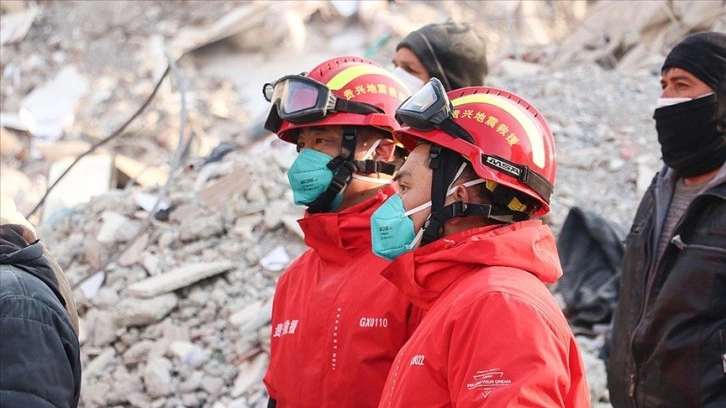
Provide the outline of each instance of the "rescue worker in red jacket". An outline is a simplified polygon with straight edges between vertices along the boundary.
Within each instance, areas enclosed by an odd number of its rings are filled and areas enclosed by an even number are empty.
[[[532,217],[548,213],[556,167],[553,137],[542,115],[531,105],[512,93],[488,87],[471,87],[447,92],[436,77],[396,110],[404,126],[393,134],[411,153],[396,177],[398,192],[372,214],[371,228],[373,252],[393,262],[381,272],[426,313],[417,330],[398,354],[387,379],[379,407],[590,407],[589,391],[581,355],[567,321],[545,284],[554,283],[562,274],[554,238],[547,226]]]
[[[279,279],[273,301],[270,363],[264,381],[270,396],[269,406],[288,407],[376,407],[386,376],[396,354],[417,325],[419,313],[402,293],[379,273],[389,262],[376,256],[371,252],[370,215],[389,197],[396,193],[389,184],[397,166],[393,164],[396,148],[391,132],[399,126],[394,117],[396,107],[410,95],[405,85],[392,74],[372,61],[356,57],[339,57],[324,62],[303,75],[290,75],[264,87],[265,97],[271,104],[265,127],[285,141],[296,144],[299,154],[287,172],[295,203],[307,207],[306,216],[299,221],[309,249],[291,264]]]

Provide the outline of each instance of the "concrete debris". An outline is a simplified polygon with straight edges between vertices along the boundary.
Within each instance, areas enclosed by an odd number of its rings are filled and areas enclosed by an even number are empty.
[[[29,9],[17,11],[3,15],[3,23],[0,29],[0,45],[9,44],[19,41],[23,39],[33,23],[37,14],[37,8],[29,8]]]
[[[191,367],[196,368],[205,363],[209,358],[209,353],[201,348],[187,341],[175,341],[170,345],[170,349],[175,356],[180,360]]]
[[[205,206],[211,210],[216,210],[233,194],[244,194],[249,187],[250,183],[248,169],[240,168],[234,170],[230,173],[211,183],[201,193],[202,200]]]
[[[127,242],[137,234],[141,227],[140,222],[129,218],[124,215],[114,211],[109,210],[102,213],[102,223],[96,236],[99,243],[108,244]]]
[[[94,298],[100,289],[105,279],[105,273],[102,271],[100,271],[95,273],[89,278],[79,285],[79,288],[83,294],[86,299],[90,299]]]
[[[246,361],[240,365],[240,373],[235,380],[233,388],[231,392],[231,397],[238,397],[248,391],[250,387],[256,386],[259,387],[267,366],[269,358],[266,353],[260,353],[247,361]]]
[[[127,291],[129,295],[145,298],[150,298],[185,287],[199,281],[229,270],[235,267],[234,263],[227,261],[220,261],[216,262],[211,262],[186,265],[178,268],[146,279],[129,285]]]
[[[554,66],[561,67],[577,62],[598,63],[609,68],[616,67],[623,70],[650,69],[653,63],[662,63],[664,56],[682,37],[691,32],[714,29],[723,31],[726,25],[726,10],[720,1],[684,1],[656,0],[643,2],[626,3],[614,1],[600,1],[595,3],[584,18],[580,27],[570,33],[559,46],[557,55],[553,59]],[[625,15],[629,16],[627,24],[612,24]]]
[[[136,263],[147,255],[151,255],[144,252],[149,242],[150,238],[149,233],[143,234],[130,245],[120,256],[117,261],[118,265],[126,267],[130,266]],[[152,275],[156,274],[150,272],[151,276]]]
[[[143,380],[147,395],[152,398],[164,397],[170,394],[172,390],[172,378],[171,371],[173,367],[172,363],[167,359],[162,357],[158,357],[149,360],[146,365],[143,371]]]
[[[556,234],[572,205],[598,212],[627,229],[643,191],[662,164],[651,115],[659,90],[657,74],[665,52],[688,29],[725,29],[722,10],[711,9],[716,2],[686,1],[622,2],[584,1],[566,2],[493,1],[487,2],[326,2],[258,2],[218,1],[213,8],[202,2],[40,2],[27,34],[2,45],[0,176],[0,194],[13,198],[19,210],[27,215],[66,164],[121,127],[148,98],[166,66],[165,51],[174,53],[186,90],[186,136],[193,138],[180,168],[169,166],[178,144],[181,108],[177,79],[166,79],[144,110],[118,135],[68,173],[42,209],[31,220],[72,283],[80,315],[83,368],[81,407],[264,407],[268,398],[261,380],[269,362],[271,298],[282,270],[306,249],[298,221],[305,209],[293,205],[286,172],[297,156],[296,147],[261,129],[268,106],[259,94],[262,84],[291,73],[303,72],[332,55],[366,55],[388,67],[398,39],[419,26],[452,18],[471,22],[487,34],[487,51],[491,69],[486,85],[514,91],[536,106],[549,123],[558,147],[558,172],[551,213],[545,218]],[[585,355],[594,407],[609,407],[602,362],[597,357],[603,336],[578,339]],[[2,13],[26,12],[37,2],[14,2],[0,1]],[[622,15],[635,16],[623,26]],[[7,15],[2,14],[4,42]]]
[[[112,157],[106,154],[96,154],[86,156],[77,163],[58,183],[46,198],[43,209],[43,219],[51,220],[78,204],[87,203],[91,197],[99,195],[109,191],[115,183],[115,175]],[[52,185],[70,165],[73,159],[67,158],[51,164],[48,174],[48,185]]]
[[[22,122],[32,134],[40,138],[56,140],[63,136],[64,128],[71,125],[75,117],[76,104],[89,90],[89,81],[74,65],[69,65],[62,68],[52,80],[35,89],[27,96],[23,100],[18,114]]]
[[[277,272],[279,272],[286,268],[291,260],[289,256],[282,245],[276,247],[273,250],[260,260],[261,266],[267,270]]]
[[[116,308],[116,323],[123,327],[148,325],[157,322],[166,316],[171,310],[177,306],[177,296],[173,294],[165,294],[155,298],[149,299],[142,299],[126,298],[122,300]]]

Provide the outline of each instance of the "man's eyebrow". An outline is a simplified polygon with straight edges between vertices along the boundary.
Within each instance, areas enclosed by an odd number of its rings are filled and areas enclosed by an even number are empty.
[[[405,170],[403,171],[401,171],[394,176],[393,180],[395,181],[399,181],[401,178],[406,177],[410,177],[411,175],[411,173],[409,171]]]
[[[668,78],[672,81],[692,81],[692,78],[688,76],[684,75],[675,75]]]

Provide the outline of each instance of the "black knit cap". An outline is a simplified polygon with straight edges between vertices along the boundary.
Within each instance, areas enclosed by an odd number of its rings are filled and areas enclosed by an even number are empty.
[[[668,68],[677,67],[685,70],[692,74],[716,91],[721,94],[726,91],[723,87],[723,81],[726,76],[726,34],[715,32],[700,32],[689,35],[672,49],[665,60],[662,71]]]
[[[486,48],[483,39],[467,24],[456,23],[450,20],[440,24],[430,24],[408,34],[397,46],[396,50],[405,47],[410,49],[419,59],[430,75],[441,80],[447,91],[470,86],[481,86],[488,71],[488,67],[486,59]]]

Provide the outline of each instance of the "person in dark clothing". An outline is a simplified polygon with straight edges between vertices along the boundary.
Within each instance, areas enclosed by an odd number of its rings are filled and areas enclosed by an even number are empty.
[[[81,377],[80,347],[77,331],[77,317],[68,284],[62,272],[40,241],[36,239],[34,232],[23,223],[6,224],[7,218],[3,212],[3,223],[0,227],[0,407],[77,407],[80,395]]]
[[[726,165],[726,33],[703,32],[690,35],[672,49],[665,61],[661,75],[662,94],[654,114],[656,128],[665,166],[655,177],[639,206],[625,244],[619,301],[614,317],[607,371],[611,403],[616,407],[726,407]]]
[[[441,81],[447,91],[472,86],[481,86],[488,71],[486,56],[486,47],[483,38],[467,24],[448,21],[441,24],[430,24],[422,27],[408,34],[397,46],[393,61],[396,68],[393,72],[403,80],[413,93],[424,85],[431,77],[435,77]]]

